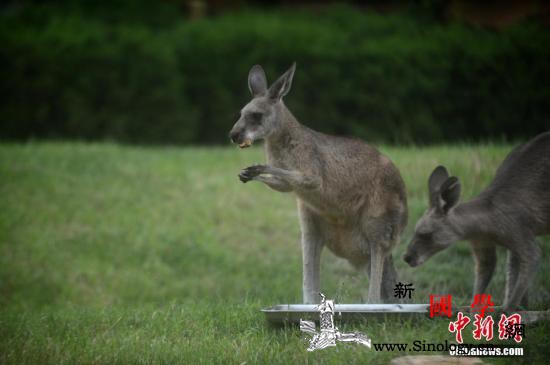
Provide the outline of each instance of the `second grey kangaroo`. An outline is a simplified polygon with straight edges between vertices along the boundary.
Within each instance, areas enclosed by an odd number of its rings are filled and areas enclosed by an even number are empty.
[[[279,192],[293,192],[297,199],[302,237],[303,275],[303,303],[316,303],[320,289],[320,258],[322,249],[325,245],[335,254],[348,260],[353,266],[369,276],[368,301],[374,303],[393,300],[393,289],[396,279],[391,252],[399,241],[399,237],[407,222],[407,207],[404,183],[398,171],[389,159],[371,146],[360,140],[326,135],[315,131],[299,123],[283,103],[282,99],[290,90],[295,69],[294,65],[268,88],[265,73],[259,65],[253,66],[249,73],[248,83],[253,99],[241,109],[240,117],[230,132],[230,139],[242,148],[249,146],[255,141],[264,139],[267,164],[250,166],[242,171],[239,176],[242,182],[259,181]]]
[[[507,258],[507,278],[503,308],[507,310],[516,309],[520,304],[527,307],[527,290],[541,260],[541,253],[536,236],[550,233],[550,132],[546,132],[513,150],[499,167],[493,180],[483,192],[469,201],[458,204],[460,193],[460,183],[456,177],[450,177],[444,167],[438,166],[431,174],[428,184],[430,200],[429,208],[417,223],[414,236],[404,257],[405,261],[412,266],[420,265],[433,255],[459,240],[465,239],[470,241],[476,265],[475,272],[474,295],[483,293],[491,280],[496,264],[496,245],[501,245],[508,249]]]

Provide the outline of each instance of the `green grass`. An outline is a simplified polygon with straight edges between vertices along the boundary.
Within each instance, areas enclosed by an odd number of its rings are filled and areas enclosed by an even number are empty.
[[[297,303],[301,297],[301,258],[297,215],[292,195],[277,193],[258,183],[241,184],[236,176],[240,169],[264,159],[259,148],[240,151],[230,148],[136,148],[107,144],[33,143],[24,145],[0,144],[0,363],[20,364],[235,363],[386,363],[400,353],[340,347],[307,354],[303,337],[295,327],[274,328],[266,324],[260,309],[278,303]],[[429,293],[451,293],[455,304],[469,304],[473,277],[472,261],[467,243],[460,243],[413,270],[400,259],[416,221],[426,207],[426,178],[437,164],[444,164],[462,180],[464,199],[476,195],[489,181],[510,145],[466,145],[422,148],[381,147],[397,164],[405,180],[409,198],[410,222],[395,255],[401,281],[414,284],[413,302],[427,302]],[[340,326],[345,329],[365,331],[376,342],[443,342],[454,338],[447,330],[448,320],[420,320],[371,321]],[[358,302],[368,284],[344,262],[325,251],[323,258],[322,289],[330,299],[338,293],[340,302]],[[545,340],[550,326],[544,323],[526,328],[526,357],[517,359],[490,359],[490,363],[541,363],[548,354]],[[544,280],[550,273],[550,266],[545,260],[531,288],[533,308],[548,309],[550,294]],[[502,249],[497,272],[488,290],[497,304],[501,304],[504,284]],[[543,244],[544,255],[548,255],[548,244]]]

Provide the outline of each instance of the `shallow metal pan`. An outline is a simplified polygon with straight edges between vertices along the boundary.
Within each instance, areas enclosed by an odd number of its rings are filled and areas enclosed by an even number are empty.
[[[335,304],[335,320],[342,322],[365,319],[379,318],[387,315],[393,318],[400,317],[404,318],[411,317],[425,317],[429,318],[429,304]],[[262,309],[268,321],[273,324],[294,323],[299,323],[300,319],[319,321],[319,312],[316,310],[317,304],[279,304],[274,306]],[[522,323],[532,323],[550,320],[550,310],[544,311],[513,311],[522,315]],[[469,314],[471,307],[453,307],[453,315],[460,311]],[[495,307],[493,312],[489,312],[494,316],[499,315],[502,311],[502,307]],[[435,318],[450,320],[446,316]]]
[[[429,316],[429,304],[335,304],[335,320],[344,321],[363,319],[388,315],[417,316]],[[316,310],[317,304],[280,304],[274,306],[262,309],[263,312],[270,323],[278,324],[287,322],[290,323],[299,323],[300,319],[314,320],[318,321],[320,313]]]

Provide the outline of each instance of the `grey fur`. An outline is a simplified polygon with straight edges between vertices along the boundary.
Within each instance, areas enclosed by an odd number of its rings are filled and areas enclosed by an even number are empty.
[[[250,86],[253,98],[241,111],[241,115],[230,133],[232,141],[242,147],[247,147],[256,140],[265,139],[265,153],[268,165],[254,165],[243,170],[239,176],[242,182],[259,181],[279,192],[293,192],[297,199],[302,235],[303,270],[303,302],[315,304],[320,288],[320,259],[322,248],[326,246],[335,254],[346,259],[355,267],[370,276],[368,295],[369,302],[394,301],[393,290],[397,278],[391,254],[407,222],[407,203],[404,183],[398,171],[389,159],[373,147],[360,140],[326,135],[315,131],[299,123],[283,103],[282,97],[289,92],[295,69],[295,64],[267,90],[258,92],[262,87]],[[254,66],[249,73],[249,85],[267,85],[264,73],[260,66]]]
[[[460,193],[460,183],[456,177],[449,177],[446,169],[439,165],[429,178],[430,207],[416,224],[415,233],[404,257],[405,261],[414,266],[420,265],[434,254],[448,247],[455,242],[464,239],[470,241],[476,265],[475,280],[473,294],[483,294],[492,277],[496,263],[496,244],[508,248],[507,279],[504,302],[505,309],[511,310],[527,303],[527,289],[538,267],[541,257],[541,251],[536,240],[536,236],[550,233],[550,131],[539,135],[525,144],[517,147],[509,154],[498,169],[492,182],[481,194],[467,202],[457,204]]]

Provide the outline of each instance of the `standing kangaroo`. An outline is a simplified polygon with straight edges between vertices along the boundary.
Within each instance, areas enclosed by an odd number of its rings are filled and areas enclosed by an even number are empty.
[[[456,177],[450,177],[444,167],[438,166],[431,174],[428,183],[430,201],[429,208],[417,223],[415,233],[404,257],[405,262],[414,267],[421,264],[434,254],[448,247],[456,241],[465,239],[470,241],[476,265],[475,273],[474,294],[482,294],[488,286],[496,265],[496,245],[502,245],[508,249],[507,264],[507,278],[504,303],[505,310],[515,309],[520,303],[527,307],[527,290],[540,262],[541,252],[536,240],[536,236],[550,233],[550,132],[546,132],[513,150],[498,169],[492,182],[481,194],[467,202],[457,204],[460,194],[460,183]]]
[[[407,222],[407,207],[404,183],[398,171],[391,161],[371,146],[359,140],[325,135],[300,124],[283,103],[282,99],[290,90],[295,69],[294,65],[268,88],[265,74],[260,65],[253,66],[249,72],[248,85],[253,98],[241,111],[240,117],[230,132],[230,139],[242,148],[250,146],[256,140],[264,139],[267,165],[256,165],[243,169],[239,176],[240,180],[245,183],[252,180],[260,181],[278,192],[293,192],[297,198],[302,236],[303,271],[303,303],[316,303],[320,289],[320,258],[322,249],[325,245],[336,255],[345,258],[357,269],[369,275],[368,301],[374,303],[393,300],[393,289],[396,279],[391,252],[399,241],[399,237]]]

